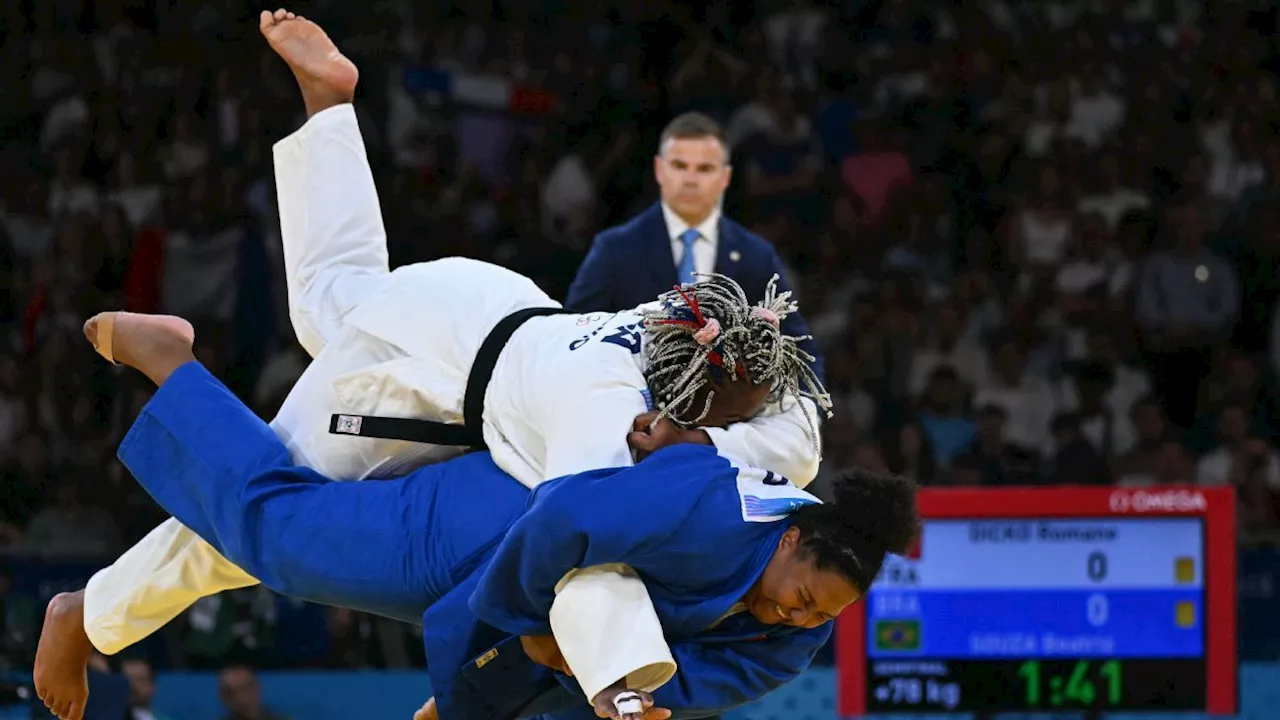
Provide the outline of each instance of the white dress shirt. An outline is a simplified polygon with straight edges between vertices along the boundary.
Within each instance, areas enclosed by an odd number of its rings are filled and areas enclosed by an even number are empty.
[[[716,265],[716,254],[718,243],[718,227],[721,216],[721,211],[718,206],[701,224],[693,227],[700,233],[700,238],[693,244],[695,272],[701,275],[713,273]],[[671,243],[673,258],[673,267],[678,268],[683,257],[684,243],[679,237],[692,226],[683,220],[663,202],[661,206]]]

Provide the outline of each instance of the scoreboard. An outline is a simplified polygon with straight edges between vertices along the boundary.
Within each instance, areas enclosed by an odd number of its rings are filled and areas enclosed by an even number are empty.
[[[1192,710],[1227,716],[1237,713],[1235,602],[1235,498],[1231,488],[1060,488],[924,489],[918,495],[924,527],[918,547],[905,557],[891,556],[864,601],[842,614],[837,629],[841,716],[869,713],[1047,711],[1123,712]]]

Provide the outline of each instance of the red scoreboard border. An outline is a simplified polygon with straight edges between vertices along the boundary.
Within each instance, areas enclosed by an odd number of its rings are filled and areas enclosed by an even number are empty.
[[[1236,505],[1234,489],[1173,487],[1129,488],[1058,487],[1050,488],[967,488],[921,489],[917,498],[922,519],[1044,519],[1097,517],[1204,517],[1205,549],[1204,575],[1205,591],[1206,713],[1220,716],[1237,714],[1238,702],[1236,608]],[[836,627],[837,672],[839,680],[839,710],[842,717],[854,717],[866,714],[866,613],[864,601],[843,612]]]

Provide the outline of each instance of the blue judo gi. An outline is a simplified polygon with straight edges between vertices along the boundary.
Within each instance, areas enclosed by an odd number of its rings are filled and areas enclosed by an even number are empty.
[[[831,623],[809,630],[760,623],[747,612],[724,617],[763,572],[794,509],[815,500],[769,472],[739,469],[708,446],[689,445],[663,449],[634,467],[599,470],[556,479],[530,492],[497,468],[484,452],[419,469],[396,481],[336,482],[295,464],[276,435],[197,362],[177,369],[142,411],[119,448],[119,458],[157,502],[233,562],[277,592],[315,602],[352,608],[423,625],[429,673],[442,720],[509,720],[553,713],[557,720],[595,717],[573,679],[531,662],[519,646],[519,635],[551,635],[549,616],[557,582],[571,569],[609,563],[630,564],[644,580],[679,668],[676,676],[654,693],[656,703],[683,718],[705,717],[755,700],[799,675],[831,634]]]

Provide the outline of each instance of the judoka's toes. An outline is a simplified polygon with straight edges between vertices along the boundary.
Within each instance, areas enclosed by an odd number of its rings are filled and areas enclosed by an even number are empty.
[[[269,20],[264,16],[260,22],[260,28],[271,46],[289,66],[298,81],[309,116],[333,106],[352,102],[359,75],[357,67],[338,51],[336,46],[320,26],[302,17],[279,11]]]
[[[100,320],[103,314],[98,314],[88,319],[84,324],[82,328],[84,334],[89,343],[95,348],[99,347],[98,338],[98,332],[100,325]]]
[[[83,612],[83,591],[73,593],[63,593],[55,596],[48,605],[35,659],[33,675],[37,694],[56,717],[80,720],[88,696],[87,673],[86,669],[92,646],[84,629]]]
[[[84,702],[67,702],[54,714],[59,720],[83,720],[84,710]]]
[[[430,698],[413,716],[413,720],[439,720],[439,717],[434,698]]]

